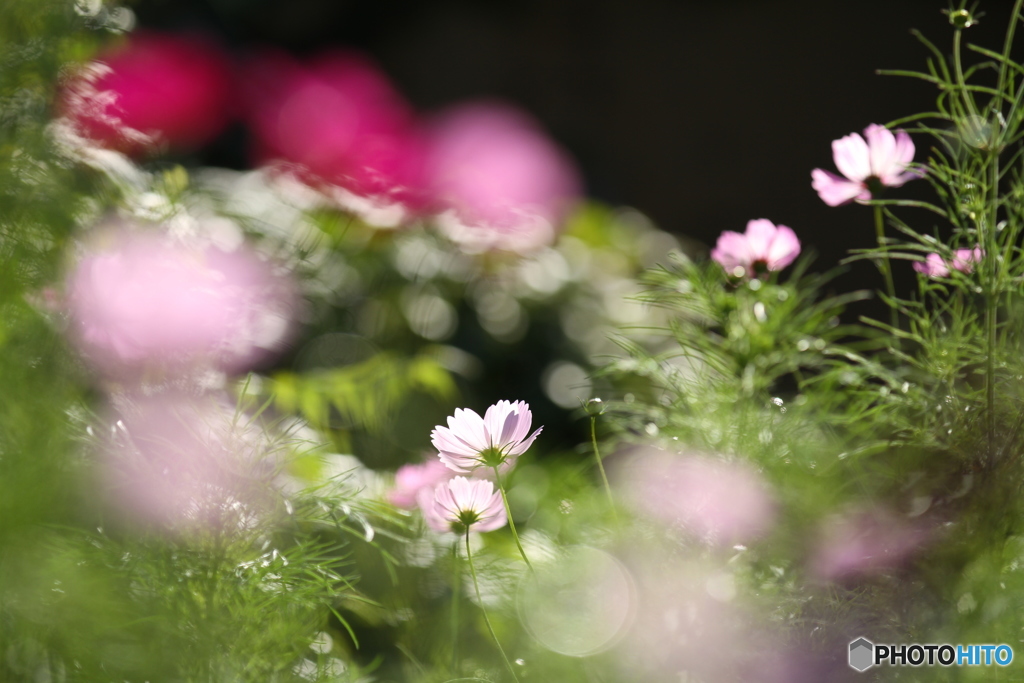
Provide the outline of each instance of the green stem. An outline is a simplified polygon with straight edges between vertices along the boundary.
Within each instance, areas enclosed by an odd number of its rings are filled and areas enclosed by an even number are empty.
[[[459,567],[458,546],[458,541],[453,543],[452,550],[453,572],[452,605],[452,663],[451,668],[453,677],[459,677],[461,674],[459,668],[459,620],[461,572]]]
[[[986,283],[985,292],[986,358],[986,423],[989,466],[993,464],[995,453],[995,359],[997,336],[997,306],[999,294],[1000,266],[998,262],[998,236],[996,228],[998,217],[999,189],[999,152],[993,150],[990,163],[989,200],[990,214],[986,217],[981,240],[987,256],[984,269]]]
[[[467,530],[465,538],[466,551],[468,563],[470,568],[477,600],[489,631],[514,681],[518,683],[518,679],[510,661],[507,656],[498,639],[492,625],[482,599],[472,557],[469,536],[469,531]]]
[[[893,206],[916,208],[924,209],[944,218],[948,218],[948,212],[933,204],[924,201],[904,199],[872,199],[871,205],[876,207]]]
[[[596,415],[591,415],[591,437],[593,450],[597,466],[600,473],[611,510],[617,521],[617,514],[614,500],[610,486],[599,450],[596,435],[596,423],[597,419]]]
[[[991,465],[995,456],[995,417],[994,413],[995,399],[995,369],[994,356],[996,336],[996,324],[995,297],[994,293],[989,293],[986,304],[985,319],[987,331],[986,340],[986,421],[989,462]]]
[[[874,205],[874,219],[876,231],[877,242],[880,250],[883,250],[883,256],[880,265],[886,284],[887,294],[890,300],[890,324],[895,331],[899,329],[898,313],[895,301],[896,298],[894,284],[891,269],[891,264],[885,244],[883,209],[882,205]],[[899,339],[897,338],[896,342],[897,348],[899,345]]]
[[[502,479],[498,467],[494,466],[493,468],[508,520],[510,529],[518,549],[524,561],[531,570],[533,570],[532,565],[527,557],[520,540],[515,526]]]
[[[1000,63],[1000,67],[998,81],[997,90],[1001,92],[1004,90],[1007,72],[1007,64],[1010,58],[1010,53],[1017,23],[1024,0],[1016,0],[1005,37],[1003,52],[1003,58]]]
[[[961,48],[962,36],[962,31],[958,29],[954,31],[953,52],[953,61],[957,83],[967,109],[971,115],[977,116],[978,114],[973,98],[967,88],[962,66]]]

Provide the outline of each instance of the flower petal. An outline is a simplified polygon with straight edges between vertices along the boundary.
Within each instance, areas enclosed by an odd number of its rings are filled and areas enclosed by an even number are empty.
[[[852,181],[863,181],[872,174],[871,161],[868,145],[858,133],[853,133],[832,142],[834,162],[841,173]]]
[[[861,182],[856,182],[845,179],[822,169],[813,169],[812,174],[812,188],[818,192],[820,198],[829,206],[838,206],[849,202],[855,199],[870,199],[870,194]]]
[[[487,430],[489,447],[500,447],[504,440],[503,432],[505,431],[509,416],[515,418],[514,405],[506,400],[501,400],[488,408],[483,419]]]
[[[503,434],[502,445],[516,444],[526,437],[532,424],[532,414],[527,403],[523,401],[517,401],[513,405],[517,415],[517,421],[514,429],[507,437]]]
[[[949,270],[946,264],[940,255],[936,253],[927,254],[925,261],[918,261],[913,263],[913,267],[915,271],[930,277],[945,277],[949,275]]]
[[[769,270],[781,270],[790,264],[800,254],[801,245],[793,230],[787,226],[779,225],[769,246],[765,261]]]
[[[459,437],[448,428],[437,426],[431,433],[431,442],[437,450],[442,450],[454,452],[463,455],[471,455],[477,452],[472,446]]]
[[[495,492],[489,499],[480,513],[479,521],[473,525],[473,530],[481,532],[488,532],[499,528],[508,523],[507,515],[499,492]]]
[[[885,180],[884,184],[889,187],[900,187],[908,181],[922,178],[925,174],[923,170],[919,169],[912,169],[895,176],[893,176]]]
[[[484,450],[490,446],[484,420],[474,410],[456,408],[453,416],[448,418],[448,424],[451,431],[477,452]]]
[[[747,239],[744,235],[733,231],[723,231],[719,237],[716,246],[711,252],[711,258],[723,266],[728,272],[739,266],[747,269],[754,261]]]
[[[872,124],[865,129],[865,135],[869,151],[871,175],[876,176],[886,184],[884,179],[896,175],[903,170],[903,165],[899,163],[897,156],[897,149],[896,140],[892,132],[883,126]]]
[[[915,153],[915,147],[910,135],[903,130],[898,130],[896,134],[895,145],[895,160],[904,167],[912,163]]]
[[[766,261],[770,245],[775,236],[776,230],[776,226],[770,221],[766,219],[756,219],[748,222],[745,235],[752,261]]]
[[[509,455],[514,456],[518,456],[525,452],[531,446],[533,442],[543,429],[543,427],[540,427],[526,439],[519,443],[513,446],[509,452]]]

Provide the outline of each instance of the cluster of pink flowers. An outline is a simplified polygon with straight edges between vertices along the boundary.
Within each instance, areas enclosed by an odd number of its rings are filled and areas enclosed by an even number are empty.
[[[948,277],[953,270],[965,273],[973,272],[974,263],[980,262],[984,256],[984,252],[979,246],[972,249],[960,249],[955,251],[952,260],[948,262],[938,253],[928,254],[924,261],[915,261],[912,267],[917,272],[930,277]]]
[[[832,143],[835,164],[845,178],[821,169],[812,170],[812,185],[824,202],[830,206],[836,206],[853,201],[868,201],[885,187],[899,187],[909,180],[921,177],[921,171],[909,168],[916,150],[907,132],[899,131],[895,134],[878,124],[871,124],[865,131],[864,137],[854,132]],[[759,266],[769,271],[781,270],[790,264],[800,253],[801,245],[794,232],[786,226],[773,224],[767,219],[749,221],[745,234],[728,231],[723,232],[710,256],[732,274],[739,276],[754,274]]]
[[[500,491],[496,491],[493,482],[485,477],[495,472],[507,472],[532,444],[543,428],[539,428],[531,433],[532,415],[528,405],[522,401],[511,402],[503,400],[489,407],[483,417],[471,409],[458,409],[447,420],[448,426],[436,426],[430,437],[439,457],[420,464],[406,465],[396,472],[396,485],[388,497],[394,505],[406,508],[419,507],[430,529],[440,532],[490,531],[504,526],[508,521]]]
[[[412,217],[434,216],[449,237],[469,252],[496,250],[525,252],[553,242],[558,227],[581,193],[580,175],[571,159],[528,115],[509,105],[493,102],[459,104],[429,119],[419,117],[379,68],[363,55],[340,51],[328,52],[303,62],[281,53],[264,53],[240,68],[232,67],[218,49],[197,38],[141,32],[98,57],[97,65],[69,83],[62,99],[62,110],[80,134],[105,146],[136,155],[164,147],[190,150],[210,142],[234,116],[245,120],[253,136],[252,158],[278,171],[291,173],[345,207],[382,226],[393,226]]]
[[[132,521],[155,523],[170,531],[199,524],[207,527],[243,524],[268,482],[256,454],[268,446],[258,429],[240,430],[233,398],[207,389],[215,376],[245,372],[279,351],[288,342],[299,301],[293,283],[258,253],[240,245],[225,249],[197,238],[174,238],[158,228],[116,223],[95,228],[82,245],[82,253],[66,277],[63,307],[69,318],[68,336],[112,393],[111,423],[117,424],[98,460],[111,501]]]
[[[865,129],[864,134],[852,133],[832,142],[834,162],[843,176],[821,169],[812,170],[812,186],[828,206],[837,206],[854,201],[866,202],[876,197],[887,187],[900,187],[906,182],[923,176],[923,171],[912,167],[915,148],[909,135],[901,129],[895,133],[880,125],[872,124]],[[789,227],[760,219],[750,221],[744,234],[726,230],[722,233],[710,256],[730,274],[739,277],[756,275],[758,270],[775,271],[785,268],[800,254],[800,241]],[[948,276],[950,265],[937,254],[931,254],[922,262],[915,262],[914,267],[918,272],[934,277]],[[952,269],[968,272],[972,263],[981,259],[981,250],[958,250],[952,262]]]

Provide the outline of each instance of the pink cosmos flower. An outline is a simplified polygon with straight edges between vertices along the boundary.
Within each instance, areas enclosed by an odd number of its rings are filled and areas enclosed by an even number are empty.
[[[495,530],[505,525],[508,520],[500,493],[495,490],[492,482],[482,479],[468,479],[459,475],[447,482],[440,484],[436,487],[432,501],[427,501],[423,509],[426,521],[431,528],[442,533],[446,532],[465,533],[469,531],[484,532]]]
[[[974,263],[980,261],[985,254],[979,246],[972,249],[960,249],[955,252],[951,265],[937,253],[928,254],[924,262],[917,261],[912,264],[915,271],[930,277],[947,277],[950,273],[950,265],[955,270],[966,273],[972,272]]]
[[[742,268],[745,274],[752,275],[757,265],[762,265],[770,271],[780,270],[790,264],[800,253],[801,245],[794,232],[789,227],[782,225],[777,226],[767,219],[749,220],[745,234],[728,231],[722,232],[710,257],[723,266],[729,274],[734,274],[737,268]]]
[[[294,167],[300,178],[315,186],[334,186],[360,197],[418,207],[422,200],[424,146],[415,114],[387,78],[368,58],[353,52],[334,51],[322,54],[302,65],[284,54],[268,53],[257,59],[250,70],[246,88],[250,111],[250,122],[257,141],[256,155],[262,161],[282,161]]]
[[[773,496],[760,474],[750,466],[739,462],[728,462],[690,454],[672,453],[651,448],[643,449],[629,457],[618,466],[615,477],[627,500],[643,514],[670,524],[680,525],[701,540],[723,546],[749,542],[763,535],[773,524],[776,508]]]
[[[161,143],[177,149],[193,149],[209,142],[224,128],[230,119],[233,81],[227,61],[218,47],[199,37],[140,31],[133,34],[128,41],[98,56],[96,66],[71,83],[62,96],[62,107],[81,133],[105,146],[129,153],[139,153]]]
[[[432,443],[439,453],[440,460],[450,469],[458,473],[468,473],[479,467],[501,467],[506,470],[510,468],[516,459],[530,447],[543,428],[539,428],[531,434],[532,414],[527,403],[523,401],[510,402],[502,400],[488,408],[483,418],[471,409],[456,409],[454,416],[447,418],[448,427],[436,426],[431,434]]]
[[[622,672],[624,681],[695,681],[722,683],[817,683],[841,678],[822,676],[817,664],[809,655],[810,647],[803,652],[791,640],[788,644],[747,597],[747,591],[737,588],[741,580],[730,563],[704,563],[665,545],[664,536],[658,536],[656,546],[635,537],[623,540],[630,544],[621,550],[623,562],[628,566],[634,585],[635,618],[623,641],[611,654],[611,660]]]
[[[112,505],[132,523],[153,524],[164,530],[177,532],[200,528],[237,529],[251,527],[273,497],[271,485],[274,469],[266,457],[271,450],[269,439],[257,424],[237,415],[234,402],[227,398],[209,395],[195,397],[178,391],[159,395],[120,397],[120,405],[109,440],[98,458],[100,482]]]
[[[818,541],[810,562],[810,571],[822,580],[840,580],[857,576],[882,573],[905,564],[921,547],[927,540],[930,534],[922,524],[913,522],[884,509],[875,509],[849,512],[829,518],[821,527]]]
[[[292,284],[275,273],[269,264],[243,248],[228,252],[212,246],[188,246],[159,234],[116,230],[103,236],[106,243],[83,256],[69,275],[66,285],[72,337],[87,358],[105,373],[113,376],[137,375],[147,370],[180,371],[188,367],[205,366],[232,372],[246,369],[273,353],[287,340],[296,303]]]
[[[883,126],[873,124],[866,127],[864,137],[854,132],[832,143],[834,162],[845,178],[821,169],[813,169],[812,174],[812,186],[828,206],[837,206],[854,200],[867,202],[883,187],[900,187],[907,181],[921,177],[921,171],[907,169],[913,160],[915,148],[910,136],[900,129],[895,135]]]
[[[389,492],[388,497],[389,502],[397,507],[408,509],[415,508],[421,491],[428,490],[432,493],[438,484],[446,482],[454,476],[454,472],[438,459],[431,459],[419,464],[408,464],[399,468],[395,475],[395,487]]]
[[[524,253],[552,243],[567,211],[580,195],[581,185],[578,171],[568,155],[546,136],[536,123],[525,113],[504,104],[477,102],[457,106],[438,117],[430,131],[427,171],[442,230],[471,254],[495,249]]]

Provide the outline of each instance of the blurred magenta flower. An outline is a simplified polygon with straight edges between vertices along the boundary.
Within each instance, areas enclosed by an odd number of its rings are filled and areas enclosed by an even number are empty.
[[[747,543],[763,535],[773,526],[776,509],[775,502],[767,485],[759,473],[747,464],[682,453],[672,453],[652,448],[644,448],[626,457],[615,470],[618,487],[624,491],[626,500],[641,513],[668,524],[680,525],[701,540],[721,546]]]
[[[907,181],[922,177],[922,172],[908,169],[914,158],[915,148],[910,136],[900,129],[895,135],[885,127],[872,123],[864,130],[864,137],[855,132],[832,142],[834,162],[845,178],[821,169],[813,169],[812,174],[812,186],[827,205],[836,206],[855,200],[868,201],[884,187],[900,187]]]
[[[249,368],[278,350],[287,341],[297,300],[290,281],[274,271],[271,265],[243,247],[229,252],[210,245],[187,245],[156,233],[116,230],[103,234],[73,268],[66,282],[68,306],[72,321],[71,335],[86,357],[105,373],[120,377],[137,375],[147,371],[179,372],[191,367],[211,367],[234,373]]]
[[[571,159],[523,112],[504,104],[476,102],[457,106],[441,114],[431,127],[427,171],[441,226],[449,236],[467,251],[475,253],[491,250],[504,250],[522,253],[550,244],[556,239],[558,227],[581,192],[579,173]]]
[[[233,79],[226,59],[217,46],[200,37],[137,31],[125,42],[96,56],[97,66],[84,72],[81,78],[71,82],[63,94],[61,106],[81,134],[107,147],[134,154],[150,150],[159,145],[186,150],[197,148],[212,140],[230,121],[233,98]]]
[[[472,409],[456,409],[454,416],[447,418],[448,427],[436,426],[431,434],[431,442],[438,451],[441,462],[450,469],[458,473],[468,473],[479,467],[509,469],[518,457],[530,447],[543,428],[539,428],[531,434],[532,414],[527,403],[523,401],[510,402],[504,399],[489,407],[482,418]]]
[[[388,500],[394,506],[407,509],[415,508],[421,491],[426,490],[433,492],[437,485],[446,482],[454,476],[454,472],[438,459],[432,458],[422,463],[405,465],[399,468],[395,475],[395,486],[388,494]]]
[[[434,530],[442,533],[447,532],[464,533],[468,531],[485,532],[497,529],[505,525],[508,521],[501,495],[496,491],[492,482],[484,479],[468,479],[459,475],[449,481],[438,485],[435,490],[433,500],[425,499],[427,503],[423,509],[425,518],[429,526]]]
[[[949,264],[937,253],[928,254],[924,262],[916,261],[912,265],[915,271],[930,277],[947,277],[950,273],[950,265],[955,270],[966,273],[973,272],[973,264],[980,261],[985,254],[979,246],[973,249],[962,249],[956,250],[951,264]]]
[[[257,142],[256,156],[263,162],[279,161],[291,166],[300,178],[315,186],[335,186],[360,197],[369,197],[384,203],[402,203],[416,209],[423,203],[423,167],[424,145],[414,113],[382,72],[367,57],[351,52],[334,51],[322,54],[303,64],[281,53],[267,53],[256,59],[249,70],[245,86],[251,126]]]
[[[251,528],[272,499],[273,464],[268,460],[269,439],[258,425],[236,411],[234,403],[225,396],[200,395],[172,392],[153,396],[121,396],[109,439],[99,454],[98,473],[102,490],[106,491],[113,507],[121,512],[129,523],[151,524],[171,532],[203,529],[238,530]]]
[[[723,266],[727,272],[734,275],[737,268],[743,268],[744,274],[753,275],[756,266],[761,265],[771,271],[781,270],[790,264],[800,253],[801,245],[794,232],[789,227],[782,225],[777,226],[767,219],[749,220],[745,234],[725,230],[720,236],[715,247],[711,252],[711,258]]]
[[[913,522],[883,508],[848,512],[831,517],[822,524],[810,562],[810,572],[821,580],[840,580],[864,575],[881,573],[897,568],[907,562],[912,556],[927,540],[929,533],[922,524]]]
[[[923,262],[915,261],[912,266],[916,272],[932,277],[945,277],[949,275],[949,269],[944,259],[938,253],[930,253]]]

